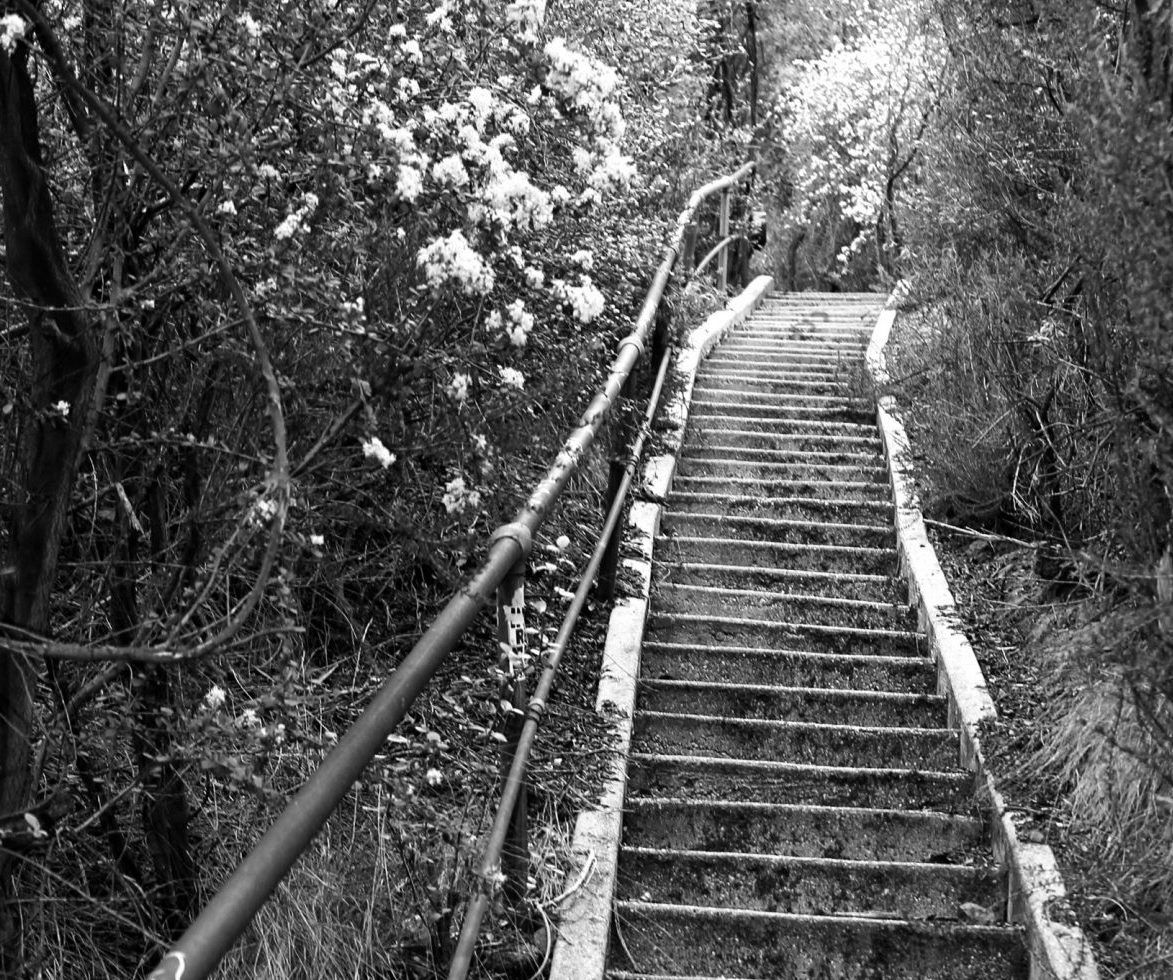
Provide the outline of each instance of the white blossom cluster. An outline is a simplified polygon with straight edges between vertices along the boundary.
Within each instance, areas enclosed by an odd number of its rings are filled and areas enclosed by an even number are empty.
[[[446,483],[445,492],[442,498],[442,502],[448,514],[459,514],[470,508],[474,509],[480,505],[480,492],[468,488],[463,476],[458,476]]]
[[[391,466],[395,461],[396,457],[377,436],[372,436],[362,441],[362,448],[364,456],[377,462],[385,469]]]
[[[17,43],[25,34],[29,26],[28,22],[18,15],[11,13],[0,17],[0,46],[6,54],[11,55],[14,51]]]
[[[594,284],[589,275],[583,274],[579,286],[572,286],[560,279],[553,279],[552,284],[552,291],[557,298],[570,306],[575,317],[585,325],[601,314],[605,306],[604,297]]]
[[[428,284],[438,289],[453,284],[467,295],[484,295],[493,288],[495,277],[493,270],[482,255],[471,247],[462,232],[458,228],[445,238],[438,238],[420,251],[416,262],[423,268]]]
[[[545,16],[545,0],[515,0],[506,7],[505,18],[512,34],[520,40],[529,43],[534,43],[537,39],[537,35]]]

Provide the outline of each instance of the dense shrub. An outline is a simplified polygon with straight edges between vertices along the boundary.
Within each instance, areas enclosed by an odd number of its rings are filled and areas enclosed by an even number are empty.
[[[0,156],[6,240],[0,340],[5,654],[0,685],[5,953],[44,973],[134,975],[182,925],[363,705],[543,469],[631,320],[681,197],[724,155],[719,135],[689,124],[705,102],[702,29],[691,6],[561,3],[547,21],[541,2],[354,5],[64,2],[9,5],[0,23]],[[488,627],[472,635],[438,690],[423,701],[240,950],[234,968],[321,976],[393,973],[445,956],[495,771],[497,710]],[[534,629],[548,628],[563,581],[598,512],[597,461],[573,488],[564,521],[583,535],[537,570]],[[557,737],[538,761],[549,783],[548,819],[566,821],[565,801],[583,793],[592,767],[566,769]],[[590,702],[588,677],[571,671],[572,713]],[[558,855],[550,839],[534,869],[556,883]],[[580,710],[566,730],[592,729],[594,715]]]

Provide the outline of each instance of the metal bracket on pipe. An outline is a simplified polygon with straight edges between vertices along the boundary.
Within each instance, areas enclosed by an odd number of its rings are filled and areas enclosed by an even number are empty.
[[[637,348],[637,359],[642,357],[646,349],[646,345],[642,339],[633,335],[629,335],[622,340],[618,346],[618,352],[622,352],[622,349],[626,346],[633,346]]]
[[[527,526],[519,522],[511,522],[498,527],[492,534],[490,540],[490,546],[503,539],[512,539],[517,542],[522,552],[519,561],[524,561],[530,555],[532,548],[532,533]]]

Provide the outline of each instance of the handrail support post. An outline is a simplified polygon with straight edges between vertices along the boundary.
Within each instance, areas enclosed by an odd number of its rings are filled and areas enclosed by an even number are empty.
[[[501,783],[506,781],[520,739],[528,697],[525,675],[527,656],[524,609],[526,559],[523,555],[501,583],[497,591],[497,635],[500,651],[498,666],[501,672],[499,696],[502,709],[505,714],[502,730],[505,740],[501,752]],[[527,791],[523,784],[511,817],[509,833],[502,852],[501,869],[504,879],[502,887],[507,903],[519,913],[523,906],[528,885],[529,857],[527,815]]]
[[[721,192],[719,219],[719,239],[724,240],[729,236],[730,220],[730,190],[727,188]],[[727,290],[729,267],[729,251],[726,247],[719,260],[718,271],[718,289],[723,293]]]

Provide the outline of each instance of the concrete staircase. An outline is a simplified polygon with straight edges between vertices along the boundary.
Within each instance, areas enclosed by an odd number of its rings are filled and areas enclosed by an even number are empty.
[[[804,295],[768,299],[707,358],[697,378],[684,446],[655,549],[654,585],[639,680],[608,972],[614,980],[721,977],[809,980],[1026,978],[1028,957],[1019,931],[1005,924],[1006,876],[993,860],[973,796],[974,776],[959,766],[958,734],[947,727],[947,710],[897,573],[889,486],[870,401],[862,396],[863,352],[881,302],[874,295]]]

